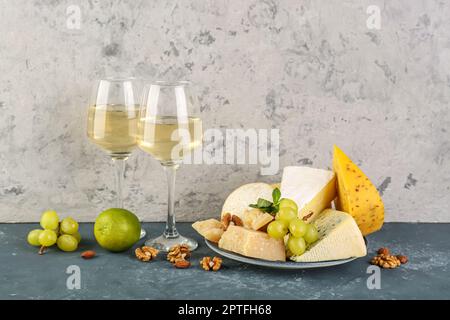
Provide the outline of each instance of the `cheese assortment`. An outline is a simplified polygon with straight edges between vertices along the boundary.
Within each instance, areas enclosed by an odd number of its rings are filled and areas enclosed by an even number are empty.
[[[271,261],[290,261],[299,263],[331,261],[366,256],[367,250],[363,236],[381,229],[384,218],[384,206],[376,188],[364,174],[340,149],[334,146],[333,171],[297,166],[284,167],[281,184],[252,183],[246,184],[236,189],[227,197],[222,208],[221,221],[213,219],[195,222],[192,227],[207,239],[218,244],[218,247],[247,257]]]

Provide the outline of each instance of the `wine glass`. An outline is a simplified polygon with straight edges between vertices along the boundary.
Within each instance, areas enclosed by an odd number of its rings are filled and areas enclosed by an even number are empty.
[[[143,91],[138,126],[137,142],[140,149],[149,154],[161,163],[166,174],[168,185],[168,215],[165,230],[162,235],[154,239],[147,240],[145,244],[162,251],[168,251],[173,246],[179,244],[187,244],[191,250],[197,249],[198,243],[194,240],[180,235],[176,228],[174,205],[175,180],[176,172],[184,156],[188,154],[202,143],[202,123],[199,117],[199,105],[196,96],[193,92],[191,83],[187,81],[177,81],[173,82],[163,81],[156,81],[147,85]]]
[[[94,87],[88,111],[88,123],[87,132],[89,140],[104,150],[111,158],[115,168],[116,198],[116,208],[123,208],[122,184],[124,176],[125,162],[136,147],[136,136],[139,107],[136,95],[137,91],[137,81],[133,78],[107,78],[98,81]],[[141,238],[145,236],[145,230],[141,229]]]

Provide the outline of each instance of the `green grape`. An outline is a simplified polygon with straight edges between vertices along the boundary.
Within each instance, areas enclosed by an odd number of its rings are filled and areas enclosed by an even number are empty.
[[[298,207],[296,203],[292,200],[287,198],[284,198],[280,200],[279,205],[279,209],[286,208],[290,208],[294,209],[295,212],[298,212]]]
[[[288,231],[288,230],[285,223],[283,221],[275,220],[270,223],[267,228],[267,232],[270,237],[277,239],[281,239],[285,236]]]
[[[76,232],[76,233],[72,235],[75,239],[76,237],[76,239],[79,244],[81,240],[81,236],[79,232]]]
[[[284,208],[279,209],[278,216],[278,220],[280,220],[285,221],[288,225],[290,222],[290,221],[296,218],[297,218],[297,211],[296,211],[292,208],[288,207],[284,207]]]
[[[57,240],[57,235],[55,231],[51,230],[44,230],[40,233],[39,237],[39,241],[40,245],[44,246],[49,247],[55,244]]]
[[[307,228],[307,223],[306,223],[300,219],[296,218],[296,219],[291,220],[289,226],[289,230],[292,235],[296,237],[302,237],[306,234]]]
[[[315,226],[311,224],[307,224],[307,228],[306,232],[304,236],[305,241],[309,244],[313,243],[318,240],[319,236],[319,234],[316,227]]]
[[[40,234],[44,231],[40,229],[36,229],[31,231],[30,231],[27,237],[27,240],[30,245],[35,246],[40,246],[39,239]]]
[[[59,218],[56,212],[54,211],[47,211],[42,214],[40,224],[44,229],[55,230],[58,228],[59,224]]]
[[[57,245],[60,250],[68,252],[76,250],[78,246],[78,242],[76,238],[74,236],[65,234],[65,235],[60,236],[57,240]]]
[[[79,226],[77,222],[73,218],[69,217],[64,219],[63,219],[60,225],[60,230],[61,228],[62,233],[67,234],[73,235],[74,234],[78,231]]]
[[[306,244],[305,240],[301,237],[296,237],[292,235],[291,235],[288,240],[287,245],[289,251],[294,255],[301,255],[305,252],[306,248]]]

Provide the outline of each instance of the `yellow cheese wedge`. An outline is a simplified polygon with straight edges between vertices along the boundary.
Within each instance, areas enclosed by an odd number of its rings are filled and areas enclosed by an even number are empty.
[[[285,246],[283,240],[277,240],[270,237],[267,233],[248,229],[238,226],[230,225],[226,231],[223,234],[219,241],[219,248],[231,251],[240,254],[244,256],[256,258],[273,261],[286,261],[285,250]]]
[[[315,225],[319,234],[319,239],[309,247],[305,253],[299,256],[292,256],[290,259],[297,262],[312,262],[327,261],[345,259],[353,257],[361,257],[367,255],[367,249],[362,234],[353,218],[349,214],[331,209],[327,209],[318,215],[311,223]]]
[[[338,195],[337,200],[335,203],[337,209],[347,212],[352,215],[359,227],[363,235],[367,235],[376,231],[382,227],[384,219],[384,205],[380,196],[376,188],[369,179],[351,160],[343,151],[334,145],[333,164],[333,169],[337,175]]]
[[[325,209],[330,207],[331,203],[336,198],[336,180],[335,175],[332,171],[300,166],[289,166],[284,168],[281,185],[281,191],[282,197],[291,199],[295,201],[299,209],[298,217],[310,222],[314,217]]]

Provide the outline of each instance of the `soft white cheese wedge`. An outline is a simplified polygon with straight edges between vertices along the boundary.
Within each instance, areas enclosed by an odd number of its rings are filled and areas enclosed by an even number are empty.
[[[344,212],[328,209],[318,215],[316,219],[310,223],[315,225],[319,233],[319,240],[312,244],[303,255],[290,257],[291,260],[298,262],[314,262],[336,260],[354,257],[361,257],[367,254],[366,246],[361,232],[352,216]]]
[[[282,178],[280,190],[283,198],[288,198],[293,200],[296,202],[299,209],[298,215],[300,219],[308,215],[307,221],[311,221],[315,216],[327,208],[331,208],[331,203],[336,196],[336,180],[334,172],[326,170],[297,166],[289,166],[284,168]]]

